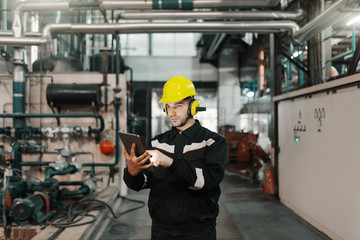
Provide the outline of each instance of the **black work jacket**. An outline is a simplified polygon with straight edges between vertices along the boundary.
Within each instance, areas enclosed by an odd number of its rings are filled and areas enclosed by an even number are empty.
[[[124,180],[128,187],[134,190],[138,191],[144,188],[151,188],[148,202],[149,212],[153,222],[153,227],[176,233],[197,232],[216,225],[216,218],[219,212],[218,201],[220,194],[220,183],[224,176],[225,166],[227,155],[227,147],[225,139],[221,136],[201,126],[197,119],[195,124],[180,134],[175,127],[170,130],[153,138],[151,142],[152,147],[160,151],[174,160],[170,168],[154,167],[154,171],[144,171],[136,176],[131,176],[128,172],[126,167],[124,174]]]

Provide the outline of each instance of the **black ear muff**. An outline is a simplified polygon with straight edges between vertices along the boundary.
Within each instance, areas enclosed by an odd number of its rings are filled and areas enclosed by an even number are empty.
[[[191,117],[197,114],[198,110],[198,109],[200,106],[199,102],[197,100],[193,99],[191,101],[190,99],[188,110],[188,116]]]
[[[166,115],[168,115],[167,110],[166,104],[163,109],[163,111],[164,111]]]

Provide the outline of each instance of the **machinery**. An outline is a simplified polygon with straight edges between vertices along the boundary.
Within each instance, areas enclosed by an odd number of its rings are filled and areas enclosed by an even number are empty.
[[[227,142],[228,148],[228,155],[226,167],[228,171],[237,173],[244,176],[255,178],[257,177],[260,169],[263,165],[263,163],[268,164],[272,161],[271,160],[268,155],[257,143],[259,134],[255,134],[251,132],[247,132],[241,131],[242,132],[230,131],[223,131],[222,133],[225,137]],[[260,158],[262,161],[261,163]]]
[[[64,208],[68,199],[74,197],[81,198],[102,187],[97,187],[97,182],[102,180],[104,173],[109,175],[109,182],[119,161],[119,141],[114,133],[120,130],[120,108],[122,100],[122,95],[118,94],[121,90],[114,76],[109,81],[108,87],[113,85],[114,95],[108,98],[107,101],[111,100],[111,109],[106,112],[104,110],[103,86],[101,82],[102,75],[98,74],[92,79],[86,74],[79,74],[76,78],[87,79],[88,83],[79,84],[73,81],[73,77],[55,74],[45,80],[37,82],[35,77],[28,77],[27,82],[35,81],[29,89],[25,90],[25,81],[13,83],[13,101],[9,106],[13,107],[12,112],[4,104],[0,118],[3,127],[0,127],[0,136],[4,142],[0,144],[0,213],[0,223],[6,228],[10,225],[14,226],[31,225],[42,225],[51,219]],[[26,78],[23,71],[18,71],[15,66],[14,77]],[[16,92],[21,92],[23,96],[30,95],[25,102],[25,97],[18,99],[19,94]],[[1,95],[3,99],[11,97],[2,90]],[[0,79],[1,83],[9,85],[11,82]],[[40,99],[40,107],[33,103]],[[125,120],[121,128],[126,129]],[[39,94],[31,94],[39,89]]]

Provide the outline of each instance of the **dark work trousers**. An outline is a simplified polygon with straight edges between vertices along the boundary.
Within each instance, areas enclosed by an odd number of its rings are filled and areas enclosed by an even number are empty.
[[[182,233],[178,234],[160,230],[152,228],[151,235],[151,240],[216,240],[216,228],[214,227],[215,228],[210,228],[205,231],[192,233]]]

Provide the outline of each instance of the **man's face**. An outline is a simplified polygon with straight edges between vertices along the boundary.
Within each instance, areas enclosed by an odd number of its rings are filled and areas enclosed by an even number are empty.
[[[172,125],[173,126],[177,128],[181,128],[185,126],[189,121],[190,117],[188,115],[188,111],[189,101],[187,100],[183,100],[176,102],[166,103],[167,114],[170,121]]]

